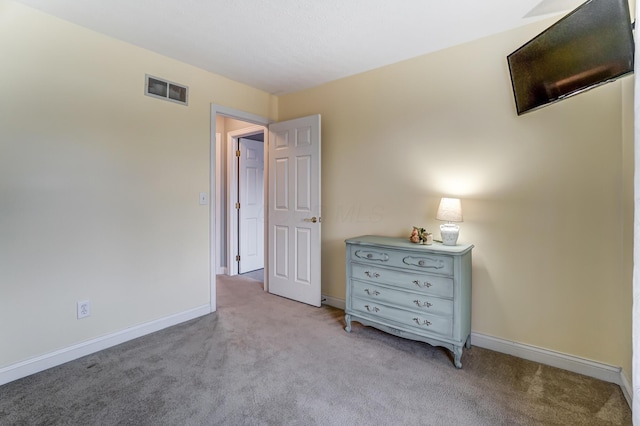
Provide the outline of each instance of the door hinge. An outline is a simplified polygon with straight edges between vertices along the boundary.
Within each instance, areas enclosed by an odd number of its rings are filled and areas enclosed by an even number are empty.
[[[240,203],[238,202],[236,202],[235,207],[236,209],[240,209]]]
[[[241,156],[241,152],[240,150],[236,150],[236,157],[240,157]]]
[[[240,261],[240,255],[236,255],[236,261]]]

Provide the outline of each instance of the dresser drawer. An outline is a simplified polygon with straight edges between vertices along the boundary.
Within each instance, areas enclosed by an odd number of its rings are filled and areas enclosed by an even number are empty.
[[[453,301],[448,299],[443,299],[422,294],[396,290],[392,288],[354,280],[352,288],[352,296],[361,299],[367,299],[371,301],[392,304],[404,308],[424,312],[435,315],[448,316],[453,316]]]
[[[397,308],[381,303],[364,299],[352,298],[352,309],[363,313],[374,319],[377,317],[392,321],[407,326],[411,328],[447,336],[452,335],[452,318],[413,312]]]
[[[435,254],[414,252],[409,253],[388,249],[372,247],[367,247],[351,246],[351,259],[360,262],[373,265],[386,265],[423,272],[445,275],[453,275],[453,260],[451,256],[444,256]]]
[[[373,265],[362,264],[353,262],[351,265],[351,278],[378,283],[383,283],[392,285],[400,288],[423,292],[432,295],[451,298],[453,297],[453,280],[452,278],[433,275],[399,271],[391,269],[378,267]]]

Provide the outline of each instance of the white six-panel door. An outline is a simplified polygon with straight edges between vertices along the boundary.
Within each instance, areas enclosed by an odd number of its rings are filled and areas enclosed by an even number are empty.
[[[321,141],[320,126],[320,115],[315,115],[269,125],[269,208],[268,219],[269,227],[268,272],[269,292],[315,306],[321,306],[321,273],[320,269],[321,243],[321,196],[320,145]]]
[[[241,138],[239,138],[239,149],[240,153],[238,173],[239,195],[239,201],[240,205],[238,222],[239,226],[239,252],[240,258],[238,268],[240,274],[264,268],[264,142]]]

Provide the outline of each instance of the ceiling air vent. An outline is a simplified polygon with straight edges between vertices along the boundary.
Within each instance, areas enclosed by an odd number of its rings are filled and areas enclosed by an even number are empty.
[[[173,102],[179,103],[184,105],[188,105],[188,87],[146,74],[145,77],[145,95],[166,100]]]

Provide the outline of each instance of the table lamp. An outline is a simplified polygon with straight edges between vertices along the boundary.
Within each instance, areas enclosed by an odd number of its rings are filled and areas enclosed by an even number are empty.
[[[451,246],[456,245],[459,233],[459,226],[451,222],[463,222],[460,199],[454,198],[442,198],[439,205],[436,216],[437,220],[447,221],[447,223],[440,225],[442,244]]]

